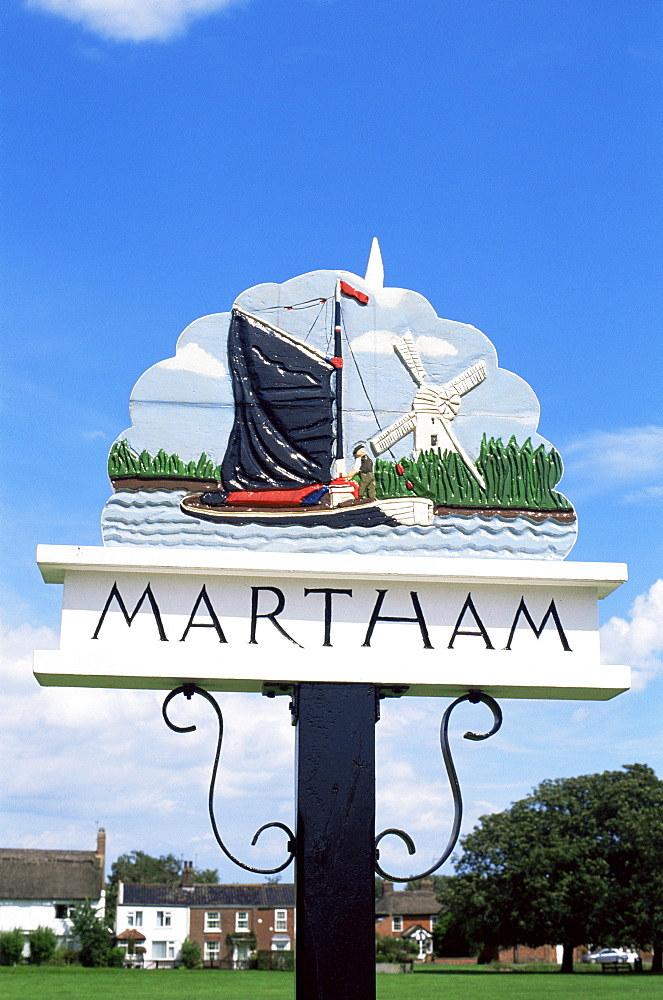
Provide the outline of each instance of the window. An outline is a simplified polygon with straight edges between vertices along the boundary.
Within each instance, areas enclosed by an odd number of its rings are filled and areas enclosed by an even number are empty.
[[[205,961],[216,961],[219,959],[220,951],[220,942],[217,940],[212,940],[210,941],[205,941],[204,954]]]
[[[141,927],[143,923],[143,911],[129,911],[127,915],[127,923],[129,927]]]
[[[171,926],[171,913],[167,911],[157,911],[156,916],[156,922],[158,927],[167,926]]]
[[[248,911],[236,911],[236,931],[249,931],[249,916]]]
[[[152,946],[152,955],[153,959],[165,959],[167,956],[167,941],[153,941]]]
[[[287,932],[287,910],[283,909],[275,910],[275,921],[274,928],[275,932]]]
[[[431,447],[436,447],[438,444],[438,435],[434,434],[432,435],[431,436]]]
[[[207,911],[205,914],[205,931],[220,929],[220,915],[219,911]]]
[[[395,915],[392,918],[392,932],[402,932],[403,928],[403,917]]]
[[[56,919],[66,919],[69,914],[69,906],[66,904],[55,904],[55,915]]]

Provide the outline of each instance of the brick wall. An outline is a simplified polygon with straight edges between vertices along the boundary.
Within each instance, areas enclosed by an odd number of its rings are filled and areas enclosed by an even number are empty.
[[[375,930],[377,935],[384,936],[399,936],[409,928],[414,926],[419,925],[432,932],[432,923],[430,918],[430,914],[424,915],[402,916],[402,931],[392,931],[392,915],[377,918]]]
[[[248,916],[248,931],[254,935],[256,941],[255,950],[271,950],[273,936],[287,934],[290,939],[290,949],[294,950],[294,909],[283,907],[278,909],[286,909],[287,921],[287,931],[276,930],[276,912],[274,908],[256,909],[236,907],[210,907],[192,908],[190,915],[190,937],[200,945],[204,958],[206,953],[205,942],[218,941],[221,966],[230,964],[232,959],[232,945],[227,943],[227,936],[246,933],[237,929],[237,912],[246,912]],[[218,913],[220,926],[216,928],[206,928],[206,913]]]

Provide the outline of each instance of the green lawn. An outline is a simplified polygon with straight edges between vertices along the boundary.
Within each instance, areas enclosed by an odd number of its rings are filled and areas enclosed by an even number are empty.
[[[98,970],[75,967],[28,967],[0,968],[0,997],[4,1000],[153,1000],[294,1000],[294,978],[293,974],[272,972],[166,971]],[[526,1000],[566,1000],[577,997],[581,1000],[621,1000],[632,997],[652,998],[660,994],[662,982],[660,976],[602,973],[597,969],[570,977],[555,973],[501,972],[475,967],[465,969],[438,967],[417,970],[413,975],[381,975],[377,977],[377,1000]]]

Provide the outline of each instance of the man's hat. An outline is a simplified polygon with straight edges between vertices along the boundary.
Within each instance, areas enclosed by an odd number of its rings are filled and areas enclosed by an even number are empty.
[[[354,445],[352,452],[353,456],[357,457],[356,456],[359,450],[366,450],[366,442],[360,441]]]

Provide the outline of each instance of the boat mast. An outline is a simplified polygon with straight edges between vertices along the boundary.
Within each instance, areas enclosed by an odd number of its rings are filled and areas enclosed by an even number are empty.
[[[342,382],[342,371],[343,367],[342,348],[341,303],[341,282],[338,278],[335,288],[334,309],[334,356],[331,360],[336,370],[335,388],[336,410],[336,450],[335,473],[337,478],[345,475],[344,447],[343,438]]]

